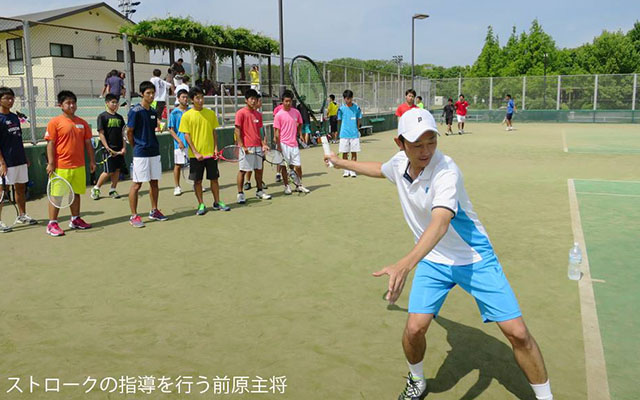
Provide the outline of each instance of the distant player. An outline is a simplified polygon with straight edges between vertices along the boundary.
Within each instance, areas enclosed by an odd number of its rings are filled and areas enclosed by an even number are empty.
[[[350,152],[352,161],[357,161],[357,153],[360,152],[359,130],[361,122],[362,114],[360,107],[353,102],[354,93],[348,89],[343,92],[344,104],[339,108],[337,116],[340,123],[339,138],[340,136],[339,151],[342,155],[343,159],[347,160]],[[355,171],[345,169],[342,177],[350,177],[355,178],[357,175]]]
[[[101,187],[107,179],[111,179],[111,185],[109,191],[109,197],[119,199],[120,197],[116,190],[119,179],[120,172],[125,166],[126,145],[124,143],[123,131],[125,126],[124,118],[117,112],[119,105],[118,98],[112,94],[107,94],[105,101],[107,110],[99,115],[97,119],[97,127],[102,145],[107,152],[111,154],[104,165],[104,170],[101,174],[96,184],[91,190],[91,198],[95,200],[99,199],[101,195]]]
[[[405,93],[405,102],[401,104],[398,106],[395,114],[397,117],[401,117],[404,113],[410,109],[418,107],[415,104],[416,91],[413,89],[408,89]]]
[[[47,162],[46,171],[49,175],[54,171],[71,184],[74,194],[74,199],[70,207],[71,220],[68,226],[72,229],[88,229],[92,226],[85,222],[80,216],[80,195],[86,193],[85,151],[87,152],[90,162],[90,171],[94,172],[96,167],[93,148],[91,142],[92,132],[88,123],[75,115],[77,108],[77,96],[71,91],[63,90],[58,94],[57,98],[62,114],[50,120],[44,137],[47,142]],[[46,233],[52,236],[63,236],[64,232],[59,226],[57,219],[60,210],[49,202],[49,222],[47,226]],[[55,186],[51,194],[55,196]]]
[[[180,122],[183,115],[188,109],[189,94],[186,90],[182,89],[177,93],[178,106],[173,109],[170,115],[168,124],[169,132],[173,138],[174,146],[174,168],[173,172],[174,180],[174,196],[179,196],[182,194],[182,190],[180,186],[181,168],[186,164],[188,155],[187,152],[188,145],[183,132],[179,131]]]
[[[9,186],[13,185],[15,192],[15,200],[17,204],[19,213],[16,223],[33,225],[38,223],[26,213],[26,185],[29,181],[28,172],[29,163],[24,148],[20,120],[17,114],[11,112],[15,99],[15,95],[12,89],[5,87],[0,87],[0,178],[5,177],[6,188],[2,184],[2,180],[0,179],[0,192],[10,190]],[[11,228],[3,223],[0,217],[0,232],[10,232]]]
[[[338,121],[337,117],[338,109],[339,108],[335,100],[335,94],[330,94],[329,96],[330,100],[328,106],[327,112],[327,116],[329,120],[330,126],[330,137],[333,143],[337,142],[338,138]]]
[[[301,132],[301,137],[303,149],[309,147],[311,143],[310,140],[311,129],[309,111],[301,100],[296,107],[300,113],[302,117],[303,122]]]
[[[247,153],[244,159],[239,162],[239,169],[237,177],[237,191],[238,189],[237,201],[240,205],[246,203],[246,198],[243,189],[243,183],[245,178],[245,174],[249,171],[254,171],[257,188],[256,196],[258,199],[265,200],[271,199],[272,196],[263,191],[262,179],[263,177],[263,160],[262,156],[269,148],[266,142],[260,135],[260,130],[263,126],[262,120],[262,116],[257,110],[259,95],[255,90],[251,89],[245,93],[246,106],[237,112],[235,118],[235,134],[237,145],[244,148]]]
[[[416,106],[421,109],[424,109],[424,105],[423,100],[421,96],[417,96],[416,99]]]
[[[161,69],[153,69],[153,77],[149,80],[154,84],[155,88],[155,93],[154,100],[156,113],[158,117],[158,121],[162,121],[162,117],[165,109],[170,89],[170,84],[161,78]],[[161,127],[161,123],[159,122],[157,131],[162,131]]]
[[[400,151],[385,163],[347,161],[332,154],[324,157],[336,167],[353,170],[370,177],[386,178],[396,186],[406,222],[414,235],[415,246],[397,262],[374,273],[376,277],[389,275],[387,299],[392,305],[400,297],[410,271],[416,268],[409,297],[408,316],[401,344],[410,370],[405,387],[398,400],[421,400],[427,392],[427,382],[424,376],[423,363],[426,347],[426,334],[432,321],[438,314],[450,290],[457,284],[474,297],[484,322],[495,322],[512,345],[516,362],[530,383],[537,399],[549,400],[553,398],[543,358],[539,348],[524,322],[517,300],[501,267],[485,229],[477,217],[465,189],[461,172],[453,160],[437,150],[437,126],[430,112],[417,109],[407,111],[398,122],[398,135],[394,140]]]
[[[455,107],[454,107],[452,98],[449,98],[448,101],[447,105],[445,105],[443,109],[442,116],[443,117],[445,118],[445,122],[447,126],[447,131],[444,135],[453,135],[452,127],[453,117],[455,111]]]
[[[275,133],[273,138],[276,144],[276,148],[281,151],[289,166],[293,169],[300,179],[302,179],[302,172],[300,152],[297,141],[297,136],[300,132],[303,121],[299,111],[292,107],[293,98],[294,96],[290,90],[285,90],[282,97],[283,103],[283,107],[275,117],[273,125]],[[288,179],[288,172],[285,165],[280,165],[279,170],[282,175],[285,188],[283,193],[289,196],[292,192]],[[295,190],[304,193],[309,193],[310,190],[301,185],[295,188]]]
[[[204,203],[202,185],[205,170],[214,199],[213,210],[231,211],[229,207],[220,200],[218,179],[219,175],[217,160],[213,158],[216,148],[216,129],[219,125],[215,112],[204,107],[204,91],[197,86],[190,89],[189,95],[194,107],[185,112],[180,121],[178,130],[183,133],[188,144],[190,161],[190,173],[189,178],[194,181],[194,189],[198,204],[196,215],[205,215],[206,207]]]
[[[465,99],[463,94],[460,94],[459,99],[454,105],[456,110],[456,114],[458,126],[458,134],[464,134],[464,127],[467,113],[467,109],[469,105]]]
[[[260,73],[257,65],[253,65],[251,70],[250,71],[250,75],[251,89],[253,89],[260,93]]]
[[[513,131],[512,120],[513,115],[516,110],[515,102],[514,101],[510,94],[507,94],[506,97],[507,105],[507,109],[505,118],[507,126],[506,130],[509,131]]]
[[[157,114],[151,106],[155,95],[155,86],[150,81],[143,81],[138,88],[142,98],[140,103],[130,109],[127,124],[127,135],[129,143],[133,148],[133,160],[132,183],[129,193],[129,203],[131,211],[130,224],[136,228],[143,228],[145,225],[137,212],[138,204],[138,193],[143,183],[149,182],[150,188],[149,194],[151,205],[149,216],[150,220],[164,221],[168,219],[158,208],[159,187],[158,182],[161,177],[162,169],[159,145],[155,131],[157,124]]]

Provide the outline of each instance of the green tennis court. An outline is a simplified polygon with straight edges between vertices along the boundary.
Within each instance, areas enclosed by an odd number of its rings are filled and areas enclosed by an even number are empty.
[[[388,281],[371,277],[371,273],[397,260],[412,247],[412,236],[404,221],[394,186],[384,180],[343,178],[340,172],[323,167],[320,147],[302,151],[304,182],[312,194],[284,196],[269,168],[265,173],[272,201],[251,200],[246,206],[235,206],[235,165],[221,165],[222,199],[234,207],[229,213],[211,212],[202,217],[195,216],[195,198],[191,191],[174,198],[171,175],[165,172],[161,181],[160,208],[170,219],[166,222],[151,222],[141,231],[128,226],[128,200],[82,198],[83,215],[95,228],[58,238],[46,237],[44,225],[20,228],[0,238],[3,254],[0,305],[3,323],[0,327],[0,388],[3,398],[124,398],[126,394],[101,392],[100,379],[153,376],[157,387],[160,377],[193,381],[192,394],[178,393],[174,384],[171,394],[137,392],[126,397],[172,399],[211,397],[213,388],[201,395],[198,380],[220,378],[249,377],[249,389],[256,389],[252,380],[286,377],[285,393],[213,396],[285,399],[367,399],[398,398],[407,370],[400,342],[405,320],[409,284],[395,307],[389,307],[382,299]],[[567,254],[573,241],[566,188],[567,179],[638,180],[640,165],[633,155],[563,153],[561,132],[568,125],[516,124],[517,131],[508,134],[500,124],[468,124],[473,134],[440,138],[439,149],[453,158],[463,171],[466,187],[516,293],[528,325],[544,353],[555,396],[559,399],[587,399],[585,357],[578,286],[566,278]],[[483,324],[472,297],[455,287],[429,334],[425,370],[429,383],[429,399],[533,399],[531,389],[515,363],[508,343],[494,324]],[[362,160],[386,160],[396,152],[390,131],[363,138]],[[28,392],[30,375],[39,385],[33,394],[8,392],[12,383],[7,377],[21,377],[20,387]],[[46,219],[46,198],[28,202],[28,212],[37,219]],[[59,378],[61,393],[44,393],[44,378]],[[628,249],[634,233],[629,228],[627,236],[606,242]],[[149,211],[148,188],[144,185],[139,211]],[[85,395],[87,376],[99,380],[95,388]],[[615,325],[611,334],[625,335],[626,325]],[[631,262],[607,270],[633,270]],[[121,195],[127,192],[130,182],[120,183]],[[61,226],[66,228],[68,213],[61,213]],[[618,261],[634,260],[630,252]],[[635,297],[622,299],[629,308]],[[597,278],[616,280],[604,273]],[[609,290],[610,282],[596,290]],[[612,197],[616,201],[635,197]]]
[[[579,124],[577,125],[568,125],[563,128],[564,146],[565,152],[591,154],[640,154],[640,131],[637,126],[631,125],[609,124]]]

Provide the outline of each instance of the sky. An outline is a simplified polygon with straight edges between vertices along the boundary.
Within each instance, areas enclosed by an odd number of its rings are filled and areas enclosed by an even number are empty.
[[[285,56],[290,57],[300,54],[322,61],[346,57],[365,59],[390,59],[395,55],[402,55],[407,63],[411,61],[411,16],[419,12],[431,15],[427,20],[415,20],[415,64],[428,63],[447,67],[472,64],[480,52],[489,25],[493,26],[503,46],[515,25],[518,33],[529,29],[532,19],[537,18],[544,30],[552,36],[559,47],[575,47],[591,41],[603,31],[628,31],[640,17],[640,1],[636,0],[571,0],[539,0],[532,2],[481,0],[436,1],[400,0],[352,0],[347,2],[299,0],[283,0]],[[245,27],[278,40],[278,0],[246,0],[234,1],[224,0],[139,0],[141,4],[131,18],[135,21],[157,17],[176,16],[189,16],[202,23]],[[86,0],[32,0],[21,2],[4,2],[0,16],[11,16],[90,3]],[[118,1],[108,0],[108,4],[117,9]]]

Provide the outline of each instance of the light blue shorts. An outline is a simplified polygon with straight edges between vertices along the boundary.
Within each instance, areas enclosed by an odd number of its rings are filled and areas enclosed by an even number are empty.
[[[301,133],[304,134],[310,134],[311,132],[311,128],[310,124],[306,124],[306,123],[302,125]]]
[[[423,260],[418,264],[413,281],[409,301],[409,313],[431,313],[437,316],[449,292],[456,284],[472,295],[475,299],[484,322],[498,322],[513,319],[521,316],[521,312],[516,298],[496,256],[493,255],[479,262],[467,265],[450,266]]]

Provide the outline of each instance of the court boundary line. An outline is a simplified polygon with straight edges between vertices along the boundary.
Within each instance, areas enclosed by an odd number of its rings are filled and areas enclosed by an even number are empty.
[[[581,221],[577,196],[573,179],[568,179],[568,190],[570,210],[574,240],[584,249],[582,270],[583,274],[582,279],[578,282],[585,353],[585,362],[587,386],[587,400],[611,400],[602,340],[596,308],[595,298],[583,231]]]
[[[595,192],[578,192],[579,194],[594,195],[610,196],[623,197],[633,197],[637,198],[640,197],[640,195],[630,194],[621,194],[613,193]]]
[[[597,179],[593,179],[581,178],[579,179],[574,179],[576,180],[583,181],[587,181],[606,182],[627,183],[640,183],[640,181],[634,180],[615,180]]]
[[[568,149],[567,145],[565,129],[563,129],[561,133],[562,138],[563,150],[566,153],[568,153]]]

